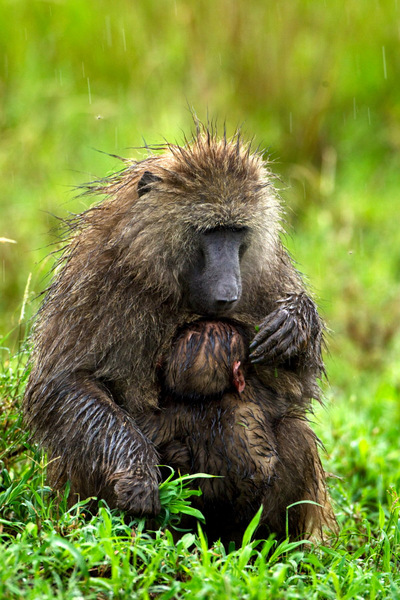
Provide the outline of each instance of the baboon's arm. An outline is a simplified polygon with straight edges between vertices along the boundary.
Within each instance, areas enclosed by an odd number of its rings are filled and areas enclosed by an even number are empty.
[[[323,324],[318,314],[316,306],[306,293],[291,294],[278,301],[278,307],[261,322],[259,329],[250,346],[250,360],[254,363],[266,363],[279,364],[301,356],[312,358],[313,363],[321,361],[322,367],[321,350],[321,343],[323,328]]]
[[[28,389],[27,418],[36,438],[50,453],[52,460],[50,471],[52,483],[57,484],[71,480],[71,493],[78,492],[82,495],[103,497],[110,504],[136,515],[156,515],[160,509],[158,489],[159,472],[157,467],[158,457],[153,445],[138,428],[133,419],[110,398],[105,390],[87,375],[83,374],[74,375],[41,387],[39,393]]]

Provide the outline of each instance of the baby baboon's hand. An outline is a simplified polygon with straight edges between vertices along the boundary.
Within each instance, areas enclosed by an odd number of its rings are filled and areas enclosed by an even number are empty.
[[[311,340],[320,336],[322,325],[313,301],[305,293],[290,295],[280,302],[280,306],[266,317],[259,327],[259,331],[255,336],[250,346],[250,359],[252,363],[281,363],[306,352]]]
[[[144,516],[149,517],[154,517],[159,513],[160,509],[159,489],[158,485],[159,477],[158,469],[153,468],[145,465],[137,465],[131,472],[122,474],[116,481],[114,488],[117,498],[117,506],[122,509],[135,516],[140,517]]]

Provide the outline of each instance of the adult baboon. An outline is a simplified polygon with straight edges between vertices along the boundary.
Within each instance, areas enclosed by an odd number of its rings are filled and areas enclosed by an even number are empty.
[[[280,240],[281,218],[280,204],[268,164],[236,135],[232,140],[219,139],[214,132],[200,126],[194,138],[183,146],[166,144],[159,153],[139,162],[127,161],[123,172],[90,186],[90,192],[108,197],[71,221],[69,237],[59,267],[36,320],[31,373],[25,397],[25,420],[51,458],[50,481],[58,488],[70,479],[72,492],[84,497],[95,495],[134,515],[155,515],[159,510],[159,464],[167,464],[191,472],[206,471],[224,477],[199,481],[204,493],[201,502],[211,537],[238,539],[257,508],[264,503],[264,529],[284,536],[287,505],[307,499],[321,504],[304,503],[289,510],[289,523],[291,536],[310,534],[332,518],[315,437],[304,418],[313,398],[319,398],[317,380],[323,371],[321,348],[323,326],[314,305]],[[177,368],[193,335],[193,326],[209,350],[190,350],[191,372]]]

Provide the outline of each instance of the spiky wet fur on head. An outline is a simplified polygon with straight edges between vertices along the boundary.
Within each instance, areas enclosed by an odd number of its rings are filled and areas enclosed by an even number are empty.
[[[128,161],[125,169],[116,176],[90,186],[88,191],[108,195],[108,200],[79,216],[79,229],[99,229],[104,241],[104,251],[118,247],[119,254],[117,265],[127,267],[146,289],[156,290],[160,297],[179,302],[179,290],[176,284],[193,249],[194,231],[202,232],[220,227],[248,227],[252,233],[252,243],[258,248],[252,255],[252,268],[265,268],[268,257],[275,258],[280,226],[280,205],[274,185],[275,178],[260,154],[251,152],[251,146],[243,143],[238,132],[231,141],[225,137],[221,140],[209,130],[198,130],[196,136],[183,146],[168,144],[157,147],[158,153],[140,162]],[[144,173],[149,173],[159,179],[148,186],[149,192],[139,197],[137,187]],[[254,265],[254,255],[262,257],[262,264]],[[96,231],[93,236],[98,251],[98,240]]]

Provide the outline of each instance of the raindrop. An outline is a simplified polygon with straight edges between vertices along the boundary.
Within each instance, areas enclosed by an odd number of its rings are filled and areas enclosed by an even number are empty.
[[[368,106],[367,110],[368,118],[368,122],[370,126],[371,124],[371,116],[370,109]]]
[[[82,63],[82,73],[84,79],[85,77],[85,67],[83,61]]]
[[[383,63],[384,79],[387,79],[387,72],[386,61],[385,48],[386,47],[382,46],[382,53]]]
[[[357,117],[357,111],[356,100],[354,96],[353,101],[353,113],[354,121]]]
[[[292,112],[290,112],[289,115],[289,129],[291,135],[293,132],[293,125]]]
[[[323,150],[322,155],[322,159],[320,179],[320,191],[322,196],[329,196],[334,193],[335,186],[335,182],[337,159],[337,154],[336,150],[332,146],[328,146]]]
[[[87,78],[88,89],[89,103],[90,104],[92,103],[91,96],[91,90],[89,78]]]
[[[127,50],[126,39],[125,30],[122,26],[122,34],[123,46],[125,53]]]

